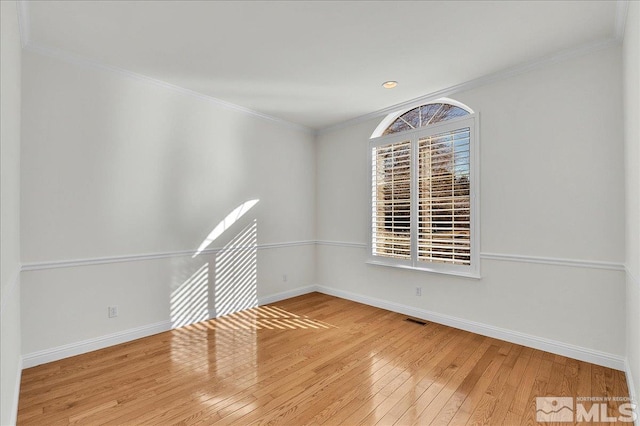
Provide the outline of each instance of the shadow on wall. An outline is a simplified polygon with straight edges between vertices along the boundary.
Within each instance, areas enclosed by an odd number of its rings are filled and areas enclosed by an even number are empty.
[[[257,235],[258,227],[256,218],[251,219],[250,223],[228,241],[223,248],[206,250],[208,246],[215,241],[227,231],[258,203],[258,199],[247,201],[236,208],[217,225],[202,243],[190,260],[182,261],[174,277],[170,300],[170,315],[173,329],[257,306]]]

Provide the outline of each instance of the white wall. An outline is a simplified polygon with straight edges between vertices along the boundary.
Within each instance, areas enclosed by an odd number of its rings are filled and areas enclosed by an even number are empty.
[[[629,9],[627,18],[623,48],[624,102],[625,123],[624,127],[626,184],[626,262],[627,274],[626,278],[627,290],[627,357],[636,397],[640,397],[640,239],[640,129],[638,117],[640,116],[640,2],[629,2]]]
[[[621,51],[614,47],[548,65],[521,75],[452,96],[480,113],[481,193],[481,281],[365,264],[368,204],[366,149],[368,138],[383,117],[322,134],[318,139],[317,154],[318,240],[357,243],[352,245],[321,244],[318,248],[318,283],[331,291],[391,303],[428,315],[456,320],[458,324],[480,325],[481,331],[496,330],[540,338],[559,347],[576,346],[581,357],[621,367],[625,352],[624,271],[624,185],[621,94]],[[552,265],[558,259],[576,260],[573,266]],[[413,295],[417,286],[424,288],[422,298]],[[519,257],[519,261],[506,261],[503,255]],[[541,263],[529,263],[537,257],[547,258]]]
[[[316,140],[307,133],[123,75],[26,51],[23,56],[22,78],[27,91],[23,92],[22,167],[19,162],[20,53],[14,2],[2,2],[2,422],[8,418],[18,371],[20,303],[22,307],[22,352],[31,365],[173,326],[171,295],[207,264],[206,308],[214,314],[221,252],[189,257],[205,237],[232,210],[245,201],[259,197],[260,202],[211,245],[222,248],[256,220],[258,243],[262,248],[240,259],[257,272],[257,296],[262,302],[301,291],[316,282],[326,291],[371,301],[385,301],[398,308],[495,330],[572,348],[593,361],[628,359],[631,366],[640,365],[639,312],[640,233],[637,222],[640,185],[637,119],[622,120],[621,56],[625,62],[625,114],[638,117],[638,4],[631,2],[624,49],[608,48],[453,96],[480,112],[482,277],[481,281],[364,264],[368,205],[366,141],[382,117],[322,134]],[[19,268],[19,228],[22,232],[22,262],[27,266],[19,285],[11,286]],[[120,316],[108,320],[105,308],[118,304]],[[625,157],[626,161],[626,277],[620,266],[625,262]],[[17,201],[22,178],[21,226]],[[412,296],[416,286],[423,287],[423,297]],[[13,272],[5,275],[6,265],[13,265]],[[327,244],[308,244],[317,238]]]
[[[23,350],[27,366],[38,362],[33,354],[142,328],[149,332],[164,328],[173,318],[171,294],[189,283],[189,277],[206,264],[206,309],[213,314],[216,310],[217,284],[223,277],[220,268],[224,260],[220,253],[205,253],[190,259],[200,244],[227,215],[244,202],[254,199],[261,200],[209,246],[220,249],[242,233],[247,238],[235,244],[249,245],[255,231],[260,249],[237,253],[248,271],[234,271],[236,278],[244,272],[257,273],[257,291],[250,295],[265,300],[315,283],[315,168],[313,135],[305,131],[224,107],[215,103],[125,75],[28,51],[23,54],[23,83],[29,90],[23,93],[22,196],[22,304]],[[119,317],[107,319],[107,306],[118,305]],[[256,230],[249,229],[255,220]]]
[[[0,44],[0,222],[0,233],[2,237],[0,241],[0,395],[0,424],[5,425],[15,423],[21,367],[20,362],[20,285],[19,281],[20,259],[20,149],[21,91],[21,49],[16,2],[4,2],[0,3],[0,27],[1,31]]]

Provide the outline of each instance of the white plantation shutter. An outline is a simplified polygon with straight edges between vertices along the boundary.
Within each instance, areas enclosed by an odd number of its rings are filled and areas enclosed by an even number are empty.
[[[411,141],[405,141],[372,148],[373,165],[372,170],[372,243],[373,255],[384,256],[401,259],[411,259]]]
[[[420,139],[418,143],[418,211],[418,260],[422,261],[469,265],[471,261],[470,220],[470,128],[464,128]]]
[[[475,117],[461,108],[455,108],[439,103],[415,108],[400,116],[379,137],[370,139],[371,181],[370,262],[475,277],[479,277],[479,243],[477,235],[477,210],[474,197],[478,190],[475,140]]]

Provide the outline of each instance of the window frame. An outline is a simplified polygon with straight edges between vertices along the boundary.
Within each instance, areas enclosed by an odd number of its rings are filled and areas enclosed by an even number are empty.
[[[418,128],[381,136],[372,136],[369,140],[367,146],[368,187],[369,195],[367,255],[366,263],[376,265],[386,266],[480,279],[480,241],[479,174],[479,138],[478,113],[470,111],[468,115]],[[417,176],[418,162],[418,145],[419,139],[469,127],[469,152],[470,203],[470,265],[456,265],[443,263],[419,261],[417,256],[418,230],[418,180]],[[373,254],[373,165],[372,148],[410,140],[411,147],[411,181],[410,185],[411,199],[410,239],[411,243],[411,259],[399,259],[381,256]],[[416,106],[392,115],[396,118]],[[387,116],[384,121],[387,127],[394,121],[389,121]],[[378,128],[374,134],[381,134],[386,128],[385,126],[381,132]],[[460,106],[459,102],[452,105]],[[469,112],[468,107],[463,108]]]

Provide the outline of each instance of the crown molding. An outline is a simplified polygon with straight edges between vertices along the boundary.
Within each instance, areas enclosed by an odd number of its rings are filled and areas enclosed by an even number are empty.
[[[58,59],[71,64],[113,73],[167,89],[181,94],[199,99],[225,109],[238,112],[272,122],[311,135],[315,135],[315,131],[307,127],[275,117],[198,92],[151,77],[121,68],[105,64],[61,49],[53,48],[40,44],[30,41],[23,46],[25,50],[45,56]],[[24,22],[28,22],[27,18]],[[29,36],[25,36],[27,40]]]
[[[273,122],[283,126],[315,136],[316,131],[308,127],[266,114],[207,95],[167,82],[121,68],[104,64],[100,62],[66,51],[49,47],[32,41],[31,36],[30,13],[27,0],[17,0],[18,17],[20,36],[22,47],[26,50],[46,56],[56,58],[77,65],[114,73],[155,85],[176,92],[203,100],[225,109],[231,110]]]
[[[447,97],[497,82],[535,70],[545,66],[561,62],[573,58],[578,57],[619,44],[618,38],[608,38],[588,43],[537,59],[456,85],[376,111],[318,130],[317,134],[320,135],[344,128],[376,118],[382,117],[401,110],[408,110],[443,97]]]
[[[316,137],[326,133],[353,125],[394,112],[401,110],[406,110],[451,95],[476,88],[531,71],[546,65],[552,64],[600,50],[619,43],[623,40],[629,4],[629,0],[616,0],[614,31],[614,37],[592,42],[534,60],[434,92],[332,125],[319,129],[314,129],[275,117],[238,105],[157,79],[117,67],[108,65],[58,49],[51,48],[31,41],[31,33],[28,0],[17,0],[20,37],[23,48],[44,55],[61,59],[74,64],[86,66],[112,72],[149,83],[212,103],[223,108],[236,111],[280,124]]]
[[[625,28],[627,17],[629,5],[629,0],[617,0],[616,3],[615,24],[615,28],[614,35],[615,33],[615,38],[618,42],[622,42],[624,38]]]

